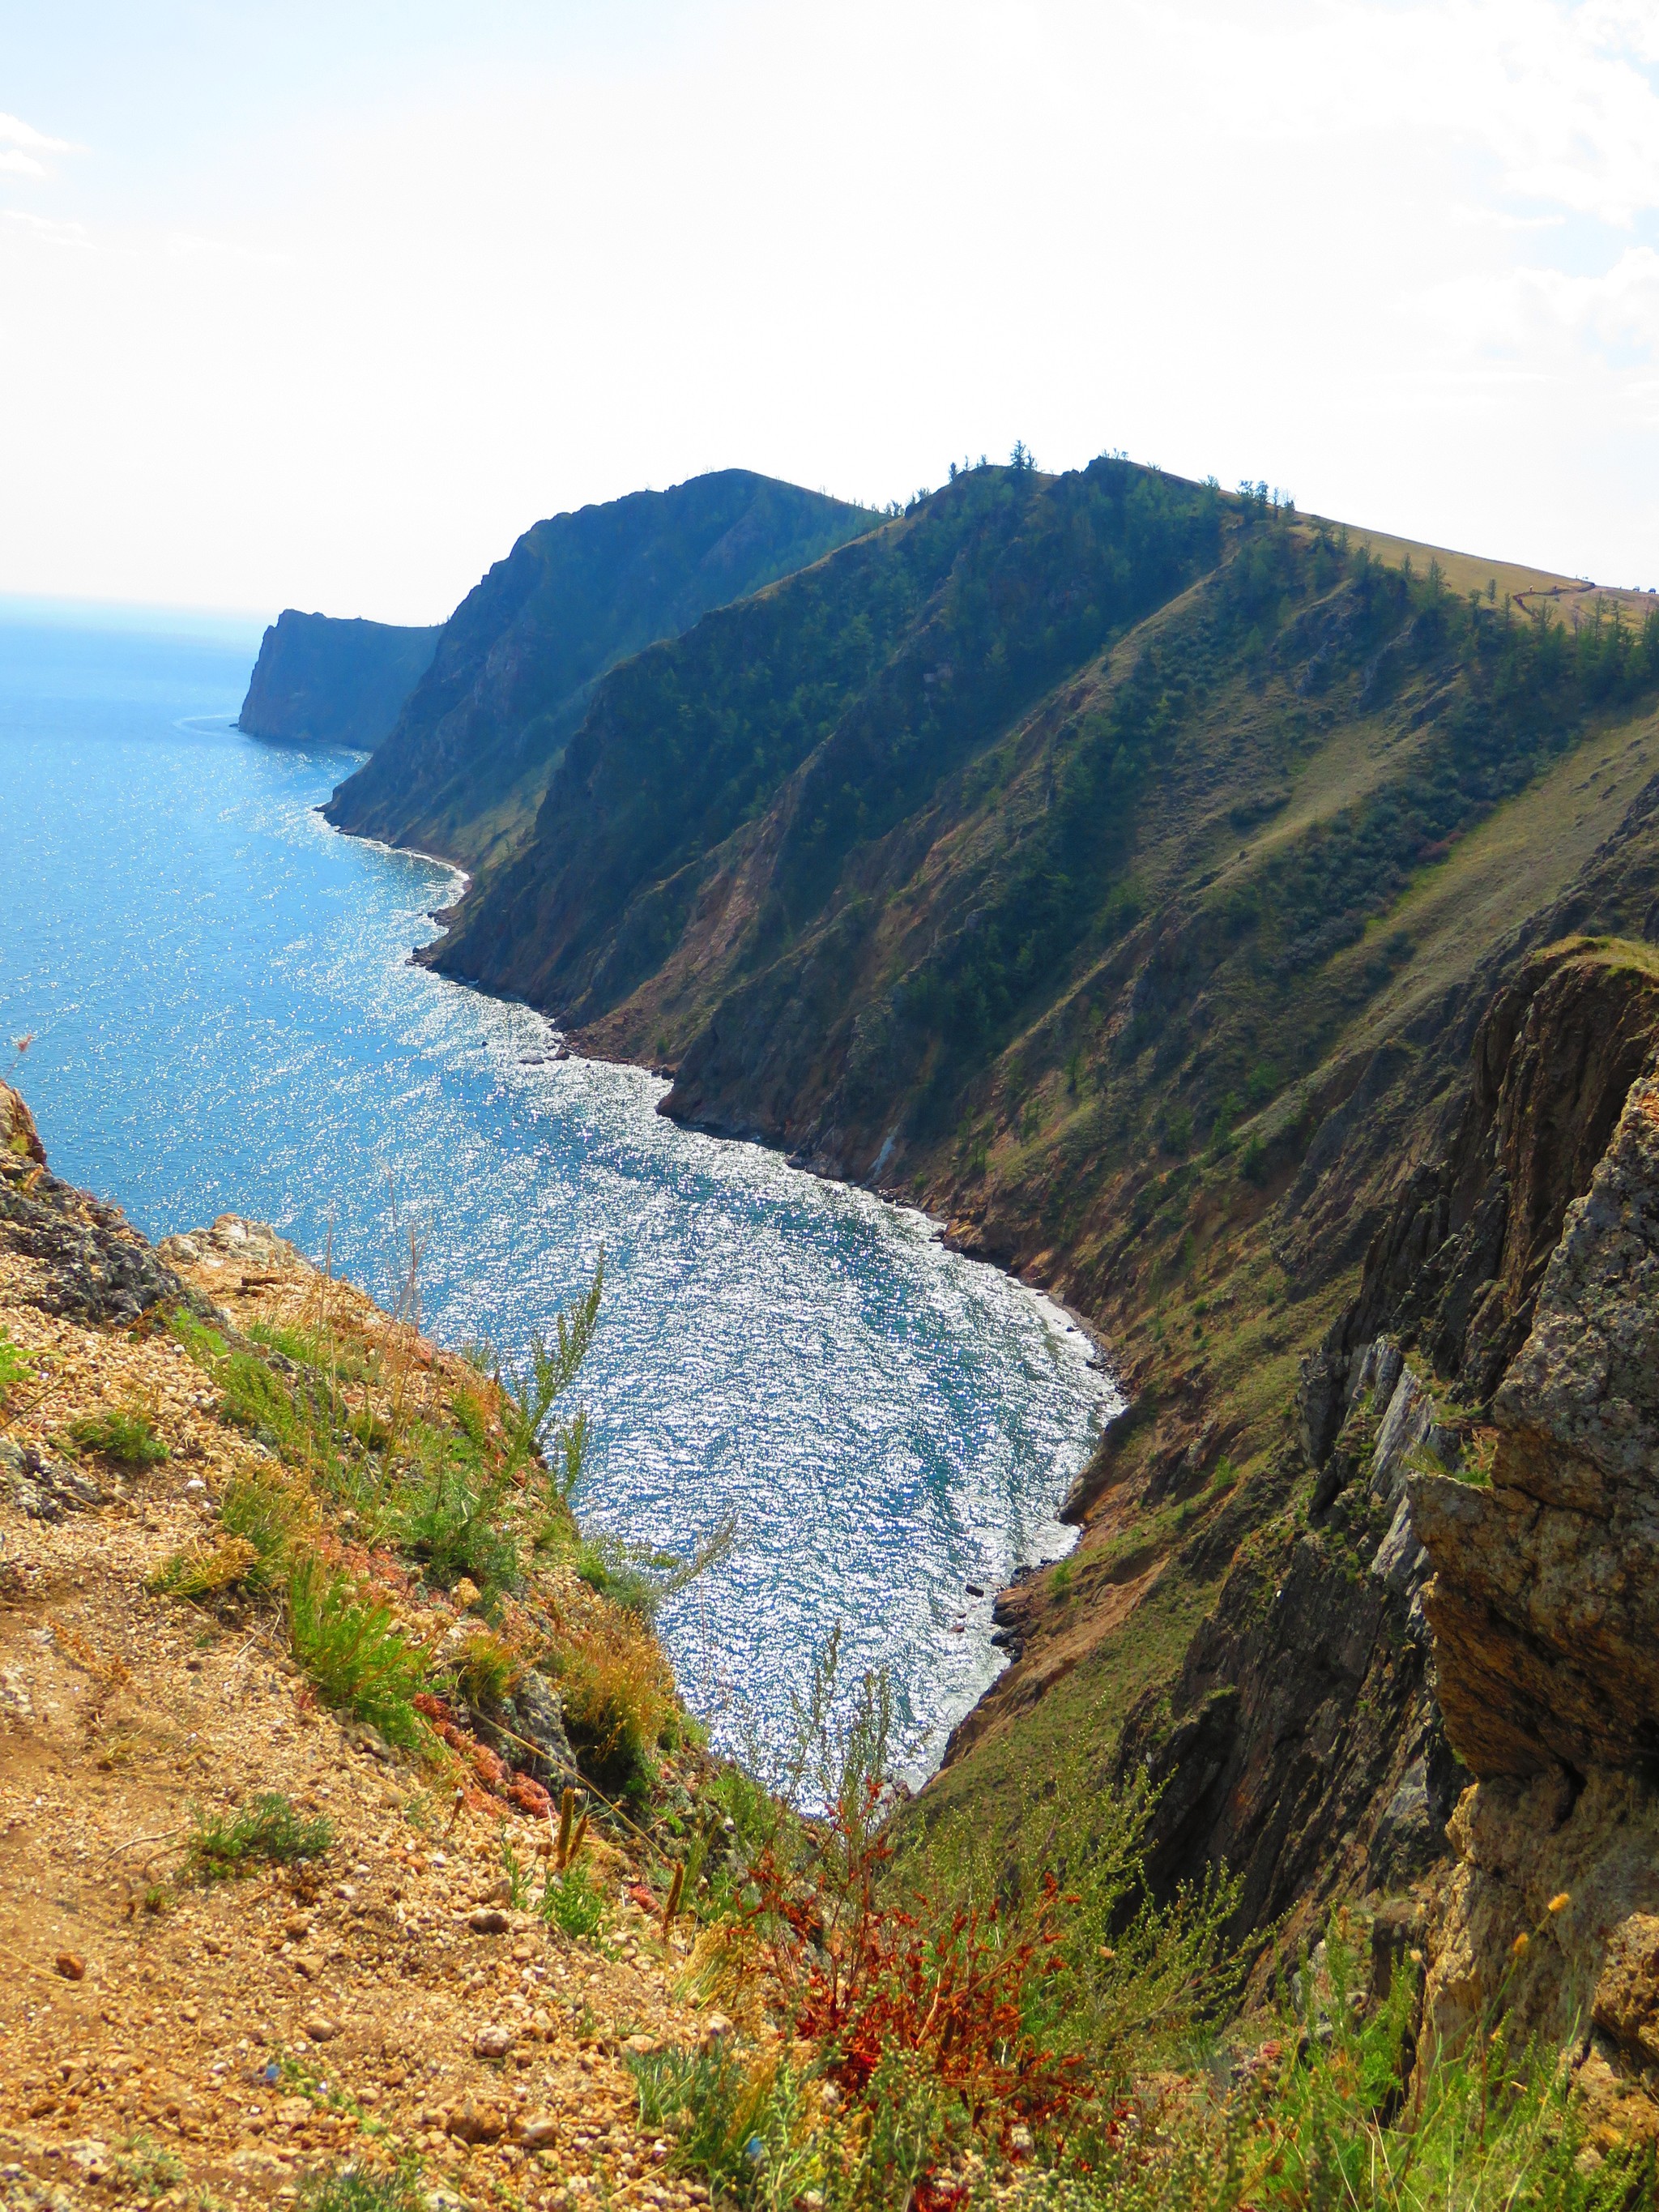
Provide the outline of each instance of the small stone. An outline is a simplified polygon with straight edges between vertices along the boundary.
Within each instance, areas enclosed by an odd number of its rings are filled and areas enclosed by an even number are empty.
[[[470,2143],[495,2142],[506,2131],[506,2122],[489,2106],[477,2106],[470,2094],[446,2118],[446,2130],[453,2138]]]
[[[74,1953],[64,1951],[57,1954],[54,1964],[56,1972],[66,1979],[77,1982],[84,1978],[86,1970],[84,1960]]]
[[[539,2114],[522,2121],[515,2130],[516,2141],[526,2153],[532,2153],[553,2147],[556,2143],[560,2132],[560,2123],[553,2115]]]
[[[284,1923],[284,1931],[289,1939],[297,1942],[302,1941],[312,1934],[313,1923],[311,1920],[302,1916],[289,1917]]]
[[[333,2039],[341,2033],[338,2023],[321,2013],[308,2016],[301,2024],[302,2031],[311,2041],[319,2043]]]
[[[514,2039],[513,2030],[500,2025],[487,2025],[477,2031],[473,2042],[473,2052],[476,2057],[484,2059],[495,2060],[504,2058],[512,2049]]]
[[[658,2050],[659,2045],[656,2039],[647,2033],[636,2033],[626,2039],[623,2046],[625,2050],[636,2055],[651,2055]]]
[[[273,2116],[277,2122],[284,2124],[295,2124],[304,2122],[311,2117],[313,2109],[309,2100],[302,2096],[294,2095],[278,2100],[274,2107]]]
[[[714,2043],[730,2036],[732,2032],[732,2023],[729,2017],[716,2010],[709,2014],[702,2023],[702,2039],[706,2043]]]
[[[475,1933],[482,1935],[498,1935],[508,1932],[510,1923],[507,1913],[499,1908],[485,1907],[473,1911],[468,1917],[468,1927]]]

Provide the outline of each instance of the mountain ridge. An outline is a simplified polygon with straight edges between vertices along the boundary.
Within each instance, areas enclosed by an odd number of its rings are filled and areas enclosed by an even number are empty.
[[[377,756],[338,787],[324,812],[337,828],[437,854],[471,869],[501,864],[519,848],[595,685],[616,664],[694,623],[709,608],[746,595],[868,529],[876,519],[866,510],[744,470],[726,470],[550,518],[530,527],[464,600],[442,629],[429,665]]]

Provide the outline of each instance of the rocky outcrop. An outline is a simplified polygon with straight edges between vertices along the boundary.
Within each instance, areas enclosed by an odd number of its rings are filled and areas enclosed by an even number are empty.
[[[1385,1328],[1420,1346],[1438,1374],[1456,1379],[1467,1401],[1484,1406],[1526,1336],[1540,1279],[1559,1238],[1568,1206],[1588,1188],[1631,1087],[1659,1033],[1659,965],[1644,945],[1573,937],[1541,951],[1498,986],[1474,1034],[1462,1111],[1444,1145],[1417,1174],[1370,1248],[1361,1295],[1325,1347],[1332,1365]]]
[[[438,629],[395,626],[355,618],[343,619],[288,609],[265,633],[237,726],[247,733],[276,742],[350,747],[372,750],[390,733],[408,696],[432,658]]]
[[[1531,1333],[1495,1395],[1499,1439],[1489,1490],[1425,1475],[1412,1481],[1413,1519],[1437,1571],[1425,1602],[1437,1646],[1441,1705],[1461,1757],[1482,1778],[1609,1766],[1642,1768],[1659,1756],[1659,1081],[1646,1079],[1634,1086],[1588,1195],[1574,1205],[1545,1278]]]
[[[131,1322],[161,1299],[196,1303],[175,1273],[127,1222],[118,1208],[77,1189],[49,1173],[34,1121],[17,1093],[0,1084],[0,1220],[9,1224],[10,1247],[32,1262],[35,1272],[34,1300],[43,1310],[91,1323]]]
[[[1293,1518],[1238,1555],[1212,1615],[1196,1632],[1167,1704],[1151,1695],[1130,1717],[1118,1757],[1121,1782],[1139,1771],[1160,1791],[1152,1821],[1152,1874],[1167,1890],[1220,1859],[1241,1881],[1237,1932],[1261,1931],[1295,1908],[1305,1914],[1337,1895],[1394,1891],[1419,1876],[1444,1852],[1443,1828],[1463,1778],[1440,1724],[1428,1683],[1429,1638],[1420,1597],[1427,1567],[1406,1507],[1406,1468],[1422,1452],[1457,1449],[1396,1343],[1379,1339],[1362,1357],[1336,1454],[1352,1474],[1330,1512],[1308,1526]]]

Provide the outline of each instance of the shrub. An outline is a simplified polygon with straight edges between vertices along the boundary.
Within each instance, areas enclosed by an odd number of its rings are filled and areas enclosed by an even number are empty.
[[[228,1346],[221,1333],[199,1321],[186,1307],[173,1307],[167,1315],[166,1328],[198,1365],[210,1370],[228,1355]]]
[[[491,1631],[481,1628],[471,1633],[462,1645],[457,1663],[457,1684],[471,1705],[488,1711],[501,1705],[511,1693],[523,1673],[522,1659],[514,1646]]]
[[[254,1546],[241,1536],[230,1536],[216,1544],[193,1543],[173,1553],[147,1581],[146,1587],[155,1593],[186,1599],[209,1596],[247,1579],[258,1557]]]
[[[126,2140],[114,2162],[117,2186],[124,2192],[148,2202],[163,2194],[184,2178],[184,2167],[178,2156],[145,2133],[136,2133]]]
[[[33,1378],[36,1371],[32,1361],[22,1353],[12,1340],[7,1329],[0,1326],[0,1405],[4,1405],[11,1389],[20,1382]]]
[[[216,1368],[222,1390],[218,1418],[229,1424],[247,1429],[290,1458],[302,1447],[308,1426],[293,1395],[256,1355],[243,1351],[228,1353]]]
[[[299,2202],[303,2212],[416,2212],[428,2201],[412,2172],[402,2171],[392,2175],[380,2174],[347,2165],[325,2174],[313,2175],[303,2186]]]
[[[210,1881],[246,1874],[253,1861],[288,1863],[325,1854],[333,1844],[332,1828],[325,1818],[302,1819],[287,1797],[277,1793],[264,1793],[235,1814],[197,1815],[190,1840],[190,1851],[204,1880]]]
[[[426,1678],[427,1654],[402,1634],[389,1605],[362,1592],[349,1575],[331,1571],[313,1558],[296,1565],[289,1582],[289,1638],[296,1656],[325,1701],[374,1725],[389,1741],[409,1746],[419,1741],[422,1731],[411,1702]]]
[[[319,1338],[315,1334],[278,1323],[255,1320],[248,1324],[246,1333],[249,1340],[276,1352],[300,1366],[318,1366],[326,1364],[326,1354]]]
[[[400,1504],[393,1523],[398,1542],[407,1553],[427,1563],[428,1577],[435,1587],[448,1589],[465,1577],[487,1596],[517,1587],[522,1579],[518,1545],[503,1522],[509,1485],[499,1475],[485,1476],[482,1470],[458,1465],[447,1451],[441,1450]]]
[[[152,1419],[140,1408],[127,1407],[77,1419],[70,1425],[70,1432],[76,1443],[125,1465],[147,1466],[162,1463],[168,1458],[168,1450],[157,1435]]]
[[[301,1489],[273,1471],[246,1468],[233,1474],[227,1482],[220,1504],[218,1518],[228,1538],[247,1542],[253,1555],[245,1578],[255,1587],[273,1588],[282,1580],[294,1539],[309,1515],[309,1502]]]
[[[556,1642],[549,1654],[549,1665],[559,1680],[568,1733],[602,1787],[613,1790],[638,1790],[647,1786],[654,1770],[654,1753],[678,1709],[672,1677],[662,1651],[648,1626],[635,1615],[614,1609],[596,1612],[578,1633]]]
[[[537,1907],[542,1917],[570,1937],[591,1940],[600,1935],[607,1915],[603,1891],[585,1862],[578,1862],[559,1875],[549,1868]]]

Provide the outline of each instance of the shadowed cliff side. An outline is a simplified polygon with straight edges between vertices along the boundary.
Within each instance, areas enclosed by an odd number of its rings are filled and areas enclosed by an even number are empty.
[[[266,630],[238,721],[243,732],[274,741],[345,746],[372,750],[388,737],[409,695],[430,660],[439,631],[436,628],[404,628],[355,618],[342,619],[289,609]]]

